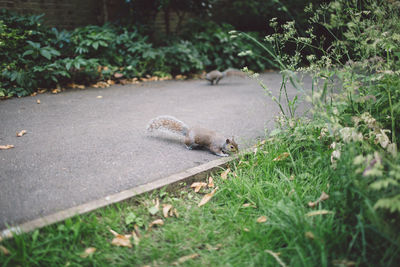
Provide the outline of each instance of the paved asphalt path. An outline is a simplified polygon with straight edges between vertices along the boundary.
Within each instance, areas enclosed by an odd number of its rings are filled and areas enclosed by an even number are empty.
[[[157,116],[166,114],[175,116],[189,125],[199,125],[216,130],[229,136],[234,135],[242,148],[250,145],[256,138],[264,136],[265,128],[272,129],[278,109],[255,80],[231,77],[222,80],[218,86],[211,86],[203,80],[151,82],[133,85],[117,85],[107,88],[72,89],[58,94],[45,93],[36,96],[0,101],[0,145],[13,144],[15,148],[7,150],[0,150],[0,230],[6,225],[15,225],[68,208],[107,196],[187,169],[219,158],[205,150],[186,150],[179,137],[156,134],[149,135],[145,130],[148,121]],[[281,79],[278,73],[269,73],[260,75],[266,85],[275,92],[279,90]],[[16,131],[26,130],[27,134],[21,137],[16,137]],[[290,88],[290,95],[295,95],[294,90]],[[41,103],[37,104],[39,98]]]

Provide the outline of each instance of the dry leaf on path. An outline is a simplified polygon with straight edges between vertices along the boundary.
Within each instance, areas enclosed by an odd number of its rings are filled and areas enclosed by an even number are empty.
[[[307,213],[306,216],[311,217],[311,216],[322,215],[329,214],[333,214],[333,212],[332,211],[324,210],[319,210],[315,211],[312,211]]]
[[[172,264],[174,265],[178,265],[183,263],[189,260],[194,259],[200,256],[198,253],[195,253],[190,255],[184,256],[180,258]]]
[[[54,94],[57,94],[61,92],[61,89],[57,88],[55,90],[54,88],[51,92]]]
[[[274,252],[270,250],[266,250],[264,251],[270,254],[270,255],[274,257],[277,262],[283,267],[287,266],[286,265],[279,257],[279,253]]]
[[[124,235],[118,234],[118,233],[111,229],[109,229],[112,234],[114,235],[114,239],[112,240],[111,244],[116,246],[120,246],[132,248],[132,245],[130,239],[131,235]]]
[[[104,97],[100,95],[95,98],[100,99]]]
[[[168,216],[169,212],[172,208],[172,205],[170,204],[163,204],[163,215],[166,219]]]
[[[6,255],[10,254],[9,250],[5,247],[1,245],[0,246],[0,251],[5,255]]]
[[[9,149],[14,148],[14,145],[8,145],[10,144],[6,145],[0,145],[0,150],[5,150]]]
[[[149,228],[151,228],[155,225],[160,226],[164,225],[164,221],[161,219],[157,219],[150,223]]]
[[[195,182],[189,187],[194,188],[195,188],[195,192],[199,192],[202,187],[206,187],[207,185],[207,183],[203,182]]]
[[[275,161],[280,161],[286,159],[288,157],[289,157],[290,154],[287,152],[285,152],[281,154],[277,157],[272,160]]]
[[[37,99],[36,103],[38,104],[42,104],[41,103],[40,99]]]
[[[84,252],[80,255],[81,258],[85,258],[89,256],[95,252],[96,250],[97,249],[93,247],[89,247],[87,248],[86,248]]]
[[[213,180],[214,179],[210,176],[208,180],[208,186],[209,188],[213,188],[215,186]]]
[[[265,216],[260,216],[257,220],[258,223],[262,223],[267,221],[267,217]]]
[[[228,173],[230,172],[230,168],[228,168],[222,173],[221,174],[221,178],[224,180],[228,179],[227,178]]]
[[[213,196],[218,188],[217,186],[215,189],[214,189],[209,193],[205,195],[204,196],[200,202],[199,201],[198,207],[200,207],[206,204]]]
[[[21,137],[28,132],[25,130],[21,130],[21,131],[16,133],[17,138],[18,137]]]

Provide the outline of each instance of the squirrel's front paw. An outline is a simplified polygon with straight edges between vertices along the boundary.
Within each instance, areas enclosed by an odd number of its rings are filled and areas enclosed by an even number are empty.
[[[228,157],[229,155],[230,154],[219,153],[215,154],[222,157]]]

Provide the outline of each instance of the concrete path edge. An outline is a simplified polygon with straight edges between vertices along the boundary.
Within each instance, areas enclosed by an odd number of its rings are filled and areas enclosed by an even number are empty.
[[[189,183],[203,179],[212,172],[224,167],[230,162],[238,158],[238,156],[230,156],[232,157],[221,158],[186,170],[152,182],[134,187],[109,196],[54,213],[43,217],[32,220],[10,228],[1,230],[0,234],[0,238],[12,238],[14,234],[18,234],[25,233],[59,222],[77,215],[81,215],[89,212],[133,197],[148,192],[167,186],[167,190],[171,191],[176,190],[179,183],[184,182]]]

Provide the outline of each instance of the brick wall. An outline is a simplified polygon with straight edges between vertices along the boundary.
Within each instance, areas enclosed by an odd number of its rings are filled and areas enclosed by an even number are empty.
[[[72,29],[76,27],[91,24],[97,24],[101,23],[103,19],[102,14],[102,0],[0,0],[0,9],[5,8],[16,12],[20,14],[28,15],[39,14],[45,14],[44,19],[44,23],[50,26],[53,26],[62,29]]]

